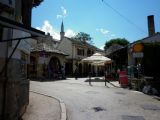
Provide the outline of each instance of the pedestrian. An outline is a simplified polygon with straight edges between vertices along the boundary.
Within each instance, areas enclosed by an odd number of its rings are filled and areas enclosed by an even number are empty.
[[[91,85],[91,78],[92,74],[93,73],[89,72],[89,85]]]
[[[105,73],[104,77],[105,75],[105,85],[106,87],[106,82],[110,82],[107,80],[108,74],[108,73],[106,69]]]
[[[77,81],[78,77],[78,72],[76,68],[74,75],[75,73],[75,78]]]
[[[116,79],[119,81],[119,79],[120,69],[118,67],[116,75]],[[119,83],[120,83],[121,82],[119,82]]]
[[[78,66],[77,68],[78,64],[79,63],[75,63],[75,65],[73,67],[73,73],[75,77],[75,80],[79,79],[78,78]]]
[[[63,65],[62,64],[61,69],[62,79],[65,79],[65,70]]]
[[[52,75],[51,67],[50,62],[47,66],[48,76],[50,80]]]
[[[78,69],[76,68],[74,73],[76,81],[78,78]]]

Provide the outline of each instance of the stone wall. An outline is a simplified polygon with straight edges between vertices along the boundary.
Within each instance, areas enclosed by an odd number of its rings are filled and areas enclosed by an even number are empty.
[[[26,74],[23,74],[22,69],[22,61],[18,59],[11,59],[8,65],[8,69],[7,73],[8,75],[8,79],[6,85],[6,92],[5,96],[6,100],[5,109],[5,120],[18,120],[19,117],[24,113],[27,106],[29,102],[29,80],[27,80],[27,78]],[[1,82],[0,87],[1,85],[0,89],[3,89],[4,83],[5,82]],[[2,100],[4,97],[4,93],[0,94],[0,99]],[[2,114],[2,110],[0,113]],[[4,103],[2,102],[1,102],[2,104]],[[3,93],[3,90],[2,91]]]

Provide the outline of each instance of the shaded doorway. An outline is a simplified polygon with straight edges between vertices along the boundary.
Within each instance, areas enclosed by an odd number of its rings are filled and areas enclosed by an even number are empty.
[[[61,67],[60,60],[56,57],[52,57],[50,60],[49,64],[48,65],[48,76],[49,78],[58,79],[61,69]]]
[[[95,74],[95,66],[93,66],[95,65],[91,66],[92,70],[92,76],[95,76],[96,72]]]
[[[73,74],[73,66],[72,62],[66,62],[65,65],[65,72],[66,76],[72,76]]]
[[[82,65],[81,62],[78,66],[79,77],[82,77]]]
[[[27,73],[28,71],[27,76],[30,78],[36,78],[37,76],[37,61],[36,57],[32,56],[30,56],[30,65],[29,63],[27,70],[28,68]]]
[[[83,72],[84,77],[88,76],[89,72],[89,67],[88,63],[84,63],[83,71],[84,73]]]
[[[90,63],[89,66],[89,72],[92,72],[91,65]]]

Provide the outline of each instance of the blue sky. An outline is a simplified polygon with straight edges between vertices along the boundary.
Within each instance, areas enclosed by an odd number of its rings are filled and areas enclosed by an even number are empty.
[[[39,6],[33,9],[32,14],[32,26],[42,30],[46,32],[50,32],[53,37],[59,39],[60,26],[63,18],[66,36],[70,37],[74,35],[79,32],[84,32],[89,34],[93,39],[94,45],[100,48],[105,44],[105,42],[113,38],[125,38],[129,41],[132,42],[148,36],[147,15],[154,15],[155,25],[155,31],[160,33],[160,0],[103,0],[104,2],[101,0],[44,0],[44,2]]]

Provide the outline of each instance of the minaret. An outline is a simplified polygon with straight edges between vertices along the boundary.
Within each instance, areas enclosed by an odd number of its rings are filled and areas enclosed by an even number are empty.
[[[60,39],[61,41],[63,39],[65,34],[64,30],[63,19],[62,21],[61,26]]]

